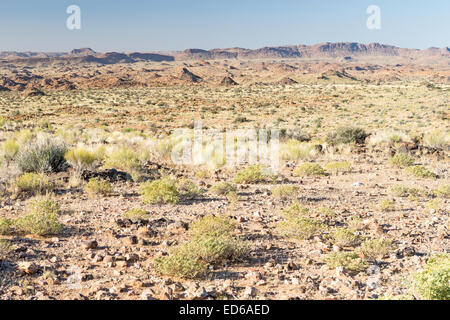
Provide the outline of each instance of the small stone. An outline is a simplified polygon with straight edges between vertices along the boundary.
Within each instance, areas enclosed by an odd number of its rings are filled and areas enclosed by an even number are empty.
[[[90,249],[96,249],[98,246],[98,242],[95,240],[88,240],[90,241],[85,241],[83,245],[85,249],[89,250]]]
[[[255,287],[247,287],[244,292],[244,296],[248,297],[252,297],[256,296],[257,292],[257,291]]]
[[[32,275],[36,273],[40,270],[40,267],[34,263],[32,262],[19,262],[18,267],[20,271],[27,274]]]
[[[149,289],[147,289],[143,291],[141,295],[141,300],[156,300],[153,295],[154,295],[154,294],[153,290]]]

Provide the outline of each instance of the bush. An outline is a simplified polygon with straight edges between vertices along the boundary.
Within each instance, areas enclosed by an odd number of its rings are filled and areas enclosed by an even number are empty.
[[[113,188],[111,184],[108,181],[97,178],[91,178],[87,184],[85,188],[85,191],[89,194],[94,194],[105,195],[105,196],[109,195],[113,192]]]
[[[176,183],[176,187],[179,193],[181,198],[188,200],[194,199],[199,197],[202,195],[202,191],[195,185],[195,183],[190,180],[186,179],[181,179]]]
[[[432,192],[435,197],[448,198],[450,198],[450,185],[442,185],[437,189]]]
[[[332,239],[333,244],[334,244],[340,247],[347,247],[354,246],[358,244],[359,244],[360,240],[359,236],[353,232],[352,231],[341,228],[336,230],[333,234]]]
[[[437,175],[426,168],[422,166],[413,166],[411,167],[405,168],[406,172],[419,178],[437,178]]]
[[[318,164],[310,163],[303,163],[303,164],[297,167],[294,171],[294,175],[301,176],[321,176],[326,175],[326,173],[324,169]]]
[[[357,253],[353,252],[339,252],[330,254],[323,258],[323,262],[327,264],[330,269],[334,269],[338,267],[343,267],[347,271],[352,273],[356,273],[361,272],[366,270],[369,266],[368,262],[360,258]]]
[[[0,218],[0,235],[10,235],[12,232],[11,225],[12,227],[12,221],[9,219],[4,218]]]
[[[422,193],[421,192],[419,189],[415,188],[409,188],[405,186],[399,185],[395,185],[391,187],[390,187],[388,191],[388,192],[394,196],[399,197],[418,196]]]
[[[392,201],[387,199],[383,199],[385,200],[381,200],[378,204],[378,207],[380,211],[386,212],[393,211],[395,208],[395,203]]]
[[[351,165],[347,162],[330,162],[332,163],[328,163],[325,167],[325,170],[330,172],[334,174],[340,173],[346,173],[351,171],[352,169]]]
[[[169,250],[168,256],[156,258],[154,267],[160,274],[168,276],[173,276],[191,279],[199,278],[206,274],[209,264],[201,260],[189,244],[185,244],[176,247]]]
[[[15,141],[11,139],[6,141],[5,142],[3,145],[3,150],[4,156],[6,160],[8,163],[14,159],[18,152],[20,148],[19,144]]]
[[[162,274],[190,278],[194,278],[205,275],[209,264],[217,264],[225,260],[235,260],[241,258],[248,253],[247,244],[238,237],[234,236],[236,232],[236,225],[231,219],[224,217],[219,217],[207,216],[191,224],[189,231],[189,241],[171,250],[168,256],[156,259],[155,264],[156,269]]]
[[[14,221],[14,225],[18,231],[27,234],[32,234],[41,236],[56,235],[60,233],[63,229],[63,225],[59,222],[58,215],[53,213],[37,212],[19,218]]]
[[[249,166],[242,170],[237,173],[234,178],[234,182],[238,184],[254,184],[258,183],[263,182],[269,179],[274,179],[274,177],[267,174],[263,172],[263,168],[259,165],[254,165],[256,166]]]
[[[283,160],[310,160],[314,158],[318,154],[318,150],[314,144],[310,143],[306,143],[295,140],[291,140],[286,143],[282,144],[280,152],[281,152],[281,156]]]
[[[425,135],[423,140],[425,145],[429,146],[433,148],[444,148],[448,146],[450,142],[450,135],[444,130],[440,130],[438,129],[433,131],[426,134]]]
[[[319,221],[311,218],[306,217],[302,217],[286,216],[285,221],[280,222],[277,228],[280,234],[285,237],[289,238],[293,238],[301,240],[307,240],[311,238],[316,235],[318,235],[325,229],[325,225]]]
[[[272,191],[272,196],[275,198],[283,200],[290,199],[296,199],[299,191],[299,186],[287,185],[284,186],[278,186],[273,188]]]
[[[327,135],[326,140],[327,143],[334,146],[341,144],[364,144],[365,140],[369,135],[361,128],[347,127],[340,127],[334,132]]]
[[[219,196],[222,195],[227,195],[229,194],[237,191],[237,188],[232,184],[228,182],[219,182],[211,187],[209,190],[212,193]]]
[[[64,143],[58,140],[44,139],[39,140],[30,142],[20,150],[15,159],[15,161],[22,172],[33,172],[37,173],[50,172],[59,172],[64,170],[68,167],[64,156],[67,150],[67,149]]]
[[[163,204],[170,203],[175,204],[180,201],[180,193],[177,188],[176,180],[166,177],[150,182],[145,182],[141,187],[141,195],[144,203],[151,204]]]
[[[450,300],[450,253],[442,253],[444,254],[439,254],[432,257],[428,260],[423,270],[412,275],[412,285],[414,292],[418,294],[422,300]]]
[[[137,208],[129,210],[123,214],[123,218],[132,220],[133,221],[144,220],[148,220],[148,219],[150,216],[149,212],[145,210]]]
[[[49,197],[47,196],[38,196],[30,201],[28,205],[28,209],[33,213],[44,213],[58,215],[60,211],[60,205],[55,201]]]
[[[395,154],[393,157],[389,159],[390,164],[396,167],[398,167],[402,168],[411,166],[415,163],[415,159],[411,156],[409,154],[401,153],[397,153],[399,154]]]
[[[290,206],[282,211],[282,215],[287,219],[289,219],[291,217],[300,217],[305,216],[309,212],[308,208],[303,207],[297,200],[295,203],[294,203]]]
[[[361,251],[367,259],[377,260],[381,259],[389,253],[391,249],[395,248],[394,247],[391,240],[382,238],[378,238],[380,239],[370,239],[363,242],[361,246]]]
[[[112,168],[128,172],[132,172],[137,171],[140,167],[139,155],[130,149],[126,148],[123,148],[116,150],[109,154],[105,161],[104,167],[108,169]]]
[[[89,169],[97,159],[96,155],[92,152],[81,147],[70,150],[65,154],[65,158],[74,169],[75,175],[82,175],[83,171]]]
[[[51,190],[52,186],[45,174],[25,173],[17,178],[15,185],[15,190],[17,194],[25,193],[30,194],[42,194]]]

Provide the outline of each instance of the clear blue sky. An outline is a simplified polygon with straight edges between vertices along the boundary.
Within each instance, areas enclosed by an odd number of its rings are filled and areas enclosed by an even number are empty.
[[[243,0],[38,0],[2,1],[0,8],[0,50],[65,51],[82,47],[90,47],[98,51],[151,51],[182,50],[186,48],[200,48],[207,49],[239,46],[249,48],[277,45],[347,41],[367,43],[376,42],[411,48],[445,47],[450,45],[450,0]],[[70,31],[66,28],[66,9],[71,3],[81,7],[82,30]],[[371,3],[381,7],[382,30],[368,30],[366,26],[366,9]]]

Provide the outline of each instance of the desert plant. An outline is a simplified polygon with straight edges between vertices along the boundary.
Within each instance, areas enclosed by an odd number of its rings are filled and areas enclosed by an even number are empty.
[[[350,230],[355,231],[359,231],[364,229],[365,227],[365,225],[362,219],[357,216],[353,216],[348,219],[347,224]]]
[[[392,240],[387,239],[383,238],[380,238],[376,239],[370,239],[363,242],[361,246],[361,251],[367,259],[377,260],[381,259],[389,253],[394,247]]]
[[[437,178],[437,175],[429,170],[423,166],[413,166],[406,168],[406,172],[419,178]]]
[[[298,186],[290,185],[283,185],[285,186],[280,186],[274,187],[271,191],[274,198],[282,200],[293,199],[297,197],[299,191],[299,187]]]
[[[448,132],[449,131],[441,130],[438,129],[431,132],[426,133],[423,139],[424,144],[433,148],[444,148],[450,144],[450,136]]]
[[[297,140],[291,140],[281,145],[281,156],[283,160],[311,160],[315,158],[318,154],[318,150],[314,144],[310,143],[301,142]]]
[[[389,159],[389,163],[394,166],[402,168],[411,166],[415,163],[415,159],[411,156],[409,154],[403,153],[398,153]]]
[[[137,208],[135,208],[130,210],[129,210],[123,214],[123,217],[127,219],[129,219],[133,221],[142,220],[147,220],[150,216],[149,212],[145,210]]]
[[[332,236],[332,243],[340,247],[348,247],[357,245],[360,241],[360,237],[352,231],[343,228],[339,228],[334,232]]]
[[[294,171],[294,175],[301,176],[321,176],[326,175],[326,173],[324,169],[318,164],[312,163],[307,163],[309,162],[299,165]]]
[[[191,279],[202,277],[207,273],[208,263],[201,260],[189,244],[185,244],[170,249],[167,256],[159,257],[155,259],[154,267],[161,275],[173,276]]]
[[[429,300],[450,300],[450,253],[436,254],[428,260],[422,271],[417,272],[412,275],[412,288],[414,292],[420,299]]]
[[[18,218],[14,221],[14,227],[20,232],[27,234],[32,234],[41,236],[56,235],[60,233],[63,229],[63,225],[59,222],[58,215],[53,213],[35,212],[22,217]]]
[[[80,176],[83,172],[85,170],[89,169],[97,159],[97,156],[92,152],[82,147],[78,147],[78,148],[67,151],[65,155],[65,158],[72,167],[73,167],[75,175]]]
[[[242,170],[237,173],[234,178],[234,182],[238,184],[254,184],[258,183],[263,182],[269,179],[274,179],[274,177],[273,177],[268,174],[264,173],[263,167],[259,165],[255,165],[253,166],[249,166]]]
[[[433,190],[432,194],[436,197],[446,198],[450,198],[450,185],[443,185],[437,188],[438,189]]]
[[[46,175],[42,173],[41,174],[31,173],[25,173],[17,178],[15,184],[15,192],[18,194],[24,193],[29,194],[42,194],[47,192],[52,189],[52,185]]]
[[[215,184],[208,190],[212,193],[219,196],[222,195],[227,195],[233,192],[236,192],[237,190],[236,186],[228,182],[220,182]]]
[[[182,179],[177,181],[176,186],[177,190],[179,193],[180,197],[186,200],[189,200],[197,198],[201,196],[202,195],[202,191],[195,185],[195,183],[190,180],[186,179]]]
[[[350,163],[346,162],[330,162],[332,163],[328,163],[325,167],[325,170],[334,174],[340,173],[344,173],[349,172],[352,170]]]
[[[57,172],[65,170],[67,166],[64,156],[67,150],[67,149],[64,143],[58,140],[52,140],[48,138],[46,139],[40,139],[30,142],[22,148],[16,156],[15,161],[22,172],[32,172],[36,173],[51,172]]]
[[[148,181],[142,184],[141,189],[141,194],[143,202],[149,204],[163,204],[170,203],[177,204],[180,200],[180,193],[177,188],[177,184],[176,180],[168,177],[164,177],[157,180],[152,181]]]
[[[105,160],[104,167],[108,169],[112,168],[129,172],[134,172],[139,170],[140,166],[139,155],[132,150],[127,148],[120,148],[115,150],[108,155]]]
[[[12,233],[12,228],[11,230],[12,222],[10,219],[3,218],[0,218],[0,235],[8,235]]]
[[[343,267],[347,271],[352,273],[356,273],[361,272],[366,270],[369,266],[368,262],[361,258],[360,258],[358,254],[354,252],[337,252],[328,255],[323,258],[323,262],[327,264],[330,269],[334,269],[338,267]]]
[[[5,141],[3,145],[3,153],[7,163],[11,162],[13,160],[17,154],[20,148],[19,144],[14,140],[10,139],[10,140]]]
[[[391,187],[390,187],[388,191],[391,195],[398,197],[418,196],[422,193],[421,192],[419,189],[415,188],[409,188],[405,186],[399,185],[395,185]]]
[[[301,240],[307,240],[311,238],[316,235],[319,235],[326,227],[323,223],[317,220],[311,218],[305,217],[286,216],[284,221],[280,222],[277,228],[278,232],[283,236],[289,238],[293,238]]]
[[[102,195],[106,196],[111,194],[113,192],[113,188],[111,184],[107,181],[99,178],[91,178],[85,187],[85,191],[89,194],[93,194]]]
[[[348,127],[340,127],[334,132],[328,134],[326,138],[326,142],[331,145],[348,144],[364,144],[365,140],[369,135],[361,128]]]
[[[395,204],[392,200],[384,199],[385,200],[381,200],[378,204],[378,209],[384,212],[386,212],[393,211],[395,208]]]
[[[32,199],[31,199],[29,203],[28,204],[28,210],[32,213],[42,213],[58,215],[60,211],[60,205],[54,200],[51,197],[47,196],[38,196]]]

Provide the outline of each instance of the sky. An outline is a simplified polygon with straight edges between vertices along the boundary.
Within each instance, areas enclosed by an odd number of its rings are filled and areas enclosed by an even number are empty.
[[[308,45],[326,42],[352,42],[369,43],[376,42],[408,48],[424,49],[430,47],[450,47],[450,0],[260,0],[74,0],[0,0],[0,51],[69,51],[75,48],[89,47],[99,52],[114,51],[139,51],[143,52],[181,50],[188,48],[200,48],[205,49],[239,47],[254,49],[266,46],[293,45],[304,44]],[[69,30],[65,24],[70,15],[65,12],[70,5],[78,5],[81,10],[81,30]],[[370,30],[366,23],[369,16],[366,11],[370,5],[377,5],[380,9],[381,30]]]

